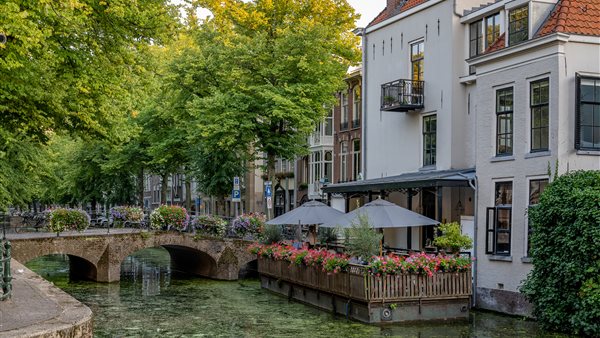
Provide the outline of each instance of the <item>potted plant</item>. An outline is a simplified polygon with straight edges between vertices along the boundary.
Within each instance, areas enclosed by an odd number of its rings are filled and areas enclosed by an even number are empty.
[[[466,250],[472,248],[473,245],[472,240],[470,237],[461,233],[461,228],[460,224],[456,222],[451,222],[453,223],[448,223],[439,225],[438,230],[441,230],[442,235],[436,237],[433,244],[440,248],[445,249],[449,251],[454,254],[458,254],[462,250]]]

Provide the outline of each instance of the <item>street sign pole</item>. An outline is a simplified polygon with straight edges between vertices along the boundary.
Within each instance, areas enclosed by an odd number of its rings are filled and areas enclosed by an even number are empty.
[[[273,205],[272,198],[272,182],[270,181],[266,181],[265,184],[265,193],[267,212],[267,219],[270,220],[271,218],[271,210]]]
[[[239,205],[241,202],[240,177],[235,177],[234,176],[233,181],[232,199],[234,210],[235,208],[235,217],[237,218],[239,215]]]

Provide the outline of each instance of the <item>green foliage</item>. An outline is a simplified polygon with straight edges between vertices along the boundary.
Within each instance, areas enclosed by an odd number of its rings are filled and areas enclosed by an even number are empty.
[[[263,233],[261,242],[264,244],[271,244],[276,243],[282,240],[282,231],[280,226],[276,225],[265,225]]]
[[[531,238],[531,253],[533,268],[520,289],[534,305],[534,313],[544,328],[593,336],[600,336],[600,183],[600,171],[579,171],[560,176],[547,187],[540,198],[540,203],[528,211],[533,232]]]
[[[320,227],[318,231],[318,238],[319,242],[323,244],[326,243],[331,243],[337,241],[338,236],[337,233],[337,229],[333,228],[324,227]]]
[[[189,216],[187,213],[186,209],[178,206],[161,205],[152,212],[150,216],[150,226],[152,229],[159,230],[165,228],[179,230],[179,231],[184,230],[187,228],[189,221]]]
[[[458,222],[448,223],[439,225],[438,228],[442,233],[442,235],[435,238],[434,243],[438,248],[443,249],[450,248],[452,253],[459,253],[461,249],[469,249],[473,247],[472,239],[468,236],[461,233],[461,226]]]
[[[348,247],[349,253],[364,260],[368,260],[379,254],[381,242],[383,235],[375,230],[370,223],[367,215],[358,215],[358,221],[353,222],[349,232]]]
[[[82,231],[88,228],[90,224],[90,217],[85,211],[77,209],[71,209],[59,208],[50,211],[48,219],[48,227],[49,231],[58,233],[68,230]]]
[[[205,235],[217,237],[224,237],[226,233],[227,221],[217,216],[207,215],[201,215],[193,220],[192,223],[193,226],[196,230]]]

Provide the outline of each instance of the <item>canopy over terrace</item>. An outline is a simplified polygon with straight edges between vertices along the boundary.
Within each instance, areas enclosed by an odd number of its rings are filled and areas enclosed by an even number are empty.
[[[343,197],[345,201],[345,211],[352,211],[350,200],[359,198],[360,206],[372,201],[378,196],[440,222],[460,221],[463,215],[472,216],[474,211],[474,203],[475,168],[458,169],[412,172],[399,175],[329,185],[323,188],[324,192],[328,194],[332,203],[339,200]],[[425,226],[414,232],[409,228],[384,230],[392,246],[410,249],[422,249],[430,243],[434,236],[434,226]]]

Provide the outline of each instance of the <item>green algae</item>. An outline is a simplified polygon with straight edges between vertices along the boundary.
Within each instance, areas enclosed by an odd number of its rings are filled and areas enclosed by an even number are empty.
[[[94,313],[94,328],[96,337],[341,337],[519,337],[552,336],[539,330],[535,322],[483,312],[472,312],[469,322],[428,323],[401,325],[371,326],[348,320],[286,299],[260,289],[259,280],[251,279],[229,282],[179,276],[170,271],[170,258],[165,249],[153,248],[140,251],[126,259],[122,267],[121,282],[114,284],[68,281],[68,257],[63,255],[44,256],[30,262],[26,265],[90,307]]]

